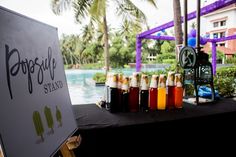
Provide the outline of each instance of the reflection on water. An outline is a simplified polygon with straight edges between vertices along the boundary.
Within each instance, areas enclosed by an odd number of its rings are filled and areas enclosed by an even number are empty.
[[[94,74],[98,72],[104,72],[105,74],[105,71],[101,70],[81,70],[77,69],[75,70],[66,70],[66,74],[67,82],[69,90],[70,98],[71,96],[71,101],[73,105],[84,104],[89,104],[98,102],[103,97],[104,93],[104,86],[100,86],[96,87],[95,85],[91,83],[91,80]],[[125,69],[121,71],[126,75],[130,75],[136,70],[134,69]],[[141,69],[144,71],[151,71],[163,69],[163,67],[159,68],[155,68]],[[118,71],[116,70],[112,70],[116,72]]]

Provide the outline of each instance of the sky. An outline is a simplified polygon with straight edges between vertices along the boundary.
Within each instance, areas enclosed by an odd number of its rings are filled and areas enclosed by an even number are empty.
[[[81,24],[76,24],[74,17],[73,9],[68,10],[61,15],[57,17],[52,11],[50,5],[50,0],[0,0],[0,6],[4,7],[19,13],[37,20],[48,24],[58,28],[59,38],[63,34],[78,34],[81,32],[82,26]],[[147,17],[149,28],[153,28],[170,21],[173,20],[173,16],[172,1],[174,0],[157,0],[157,6],[159,7],[155,8],[141,0],[132,0],[145,14]],[[108,25],[112,28],[118,28],[121,24],[121,19],[117,18],[114,14],[115,10],[112,10],[112,3],[109,3],[108,18]],[[189,0],[189,12],[195,11],[196,7],[196,0]],[[202,6],[213,2],[216,0],[202,0]],[[181,0],[182,4],[183,0]]]

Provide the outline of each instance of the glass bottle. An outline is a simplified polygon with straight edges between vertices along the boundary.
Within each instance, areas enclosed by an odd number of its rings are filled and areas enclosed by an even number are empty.
[[[129,92],[130,90],[129,97],[129,111],[132,112],[138,112],[139,110],[139,74],[135,72],[132,77],[130,89]]]
[[[118,111],[118,90],[117,86],[118,82],[118,75],[116,74],[112,74],[111,77],[112,79],[110,81],[109,87],[110,85],[109,92],[109,111],[113,113]]]
[[[175,89],[174,80],[175,72],[168,72],[167,85],[167,108],[170,109],[174,108],[175,107],[174,103],[175,105]]]
[[[149,85],[148,80],[148,76],[146,75],[142,75],[141,81],[141,85],[140,98],[140,107],[142,111],[148,111],[149,101],[148,102],[149,98],[149,87],[148,87]]]
[[[182,78],[181,74],[175,74],[175,107],[178,108],[182,108],[183,104],[183,91],[182,82]]]
[[[157,89],[158,85],[158,79],[159,79],[158,75],[152,75],[150,86],[149,91],[149,106],[150,110],[156,110],[157,108],[157,103],[158,93]]]
[[[166,108],[166,76],[162,74],[161,74],[159,78],[158,88],[158,92],[157,105],[157,109],[160,110],[165,110]]]
[[[121,101],[122,107],[122,111],[124,112],[128,112],[129,110],[129,77],[125,76],[124,78],[123,76],[122,87]]]
[[[124,74],[120,73],[118,75],[118,107],[117,105],[118,109],[117,107],[118,111],[122,111],[122,89],[123,75]]]

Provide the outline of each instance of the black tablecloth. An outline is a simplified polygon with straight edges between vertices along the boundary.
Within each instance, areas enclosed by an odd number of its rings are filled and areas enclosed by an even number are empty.
[[[101,109],[94,104],[84,105],[75,105],[73,108],[78,127],[78,131],[81,135],[83,140],[81,146],[76,150],[76,154],[81,157],[86,156],[121,156],[147,154],[145,155],[152,154],[152,150],[165,150],[168,148],[182,148],[183,143],[189,146],[198,146],[198,141],[202,145],[214,145],[212,144],[220,145],[219,140],[223,140],[227,141],[232,140],[236,137],[236,98],[227,98],[211,104],[206,104],[197,106],[185,103],[183,109],[164,111],[129,113],[111,113],[103,109]],[[108,152],[114,152],[111,154]]]

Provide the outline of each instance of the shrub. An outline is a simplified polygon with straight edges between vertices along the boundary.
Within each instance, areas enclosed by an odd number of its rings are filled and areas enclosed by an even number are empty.
[[[220,95],[222,96],[229,97],[234,95],[236,91],[236,67],[224,67],[217,70],[217,74],[214,80],[214,84],[216,89],[218,90]]]
[[[106,75],[103,73],[95,73],[94,77],[93,75],[93,80],[97,83],[102,83],[106,81]]]
[[[234,58],[230,58],[226,60],[226,63],[229,64],[236,64],[236,57],[232,57]]]

